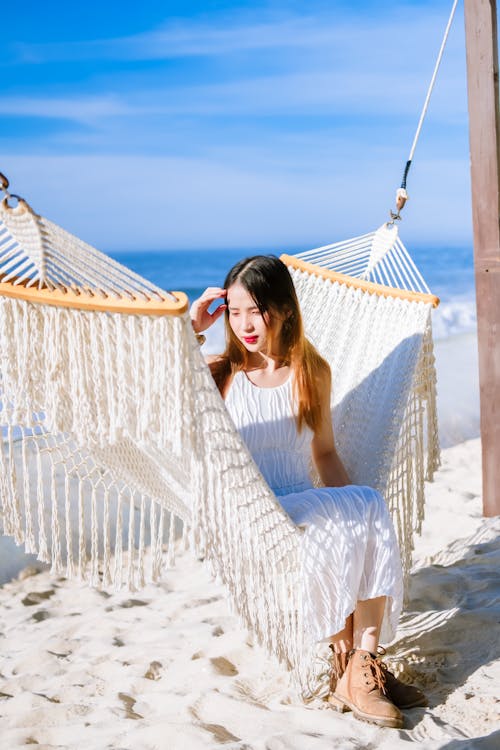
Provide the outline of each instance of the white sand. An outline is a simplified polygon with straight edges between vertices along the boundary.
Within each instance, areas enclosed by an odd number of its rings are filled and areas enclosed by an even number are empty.
[[[500,748],[500,519],[481,519],[479,440],[473,440],[446,450],[436,483],[428,488],[427,518],[415,554],[416,563],[412,576],[410,601],[391,651],[396,669],[400,666],[428,692],[431,708],[405,711],[405,730],[380,729],[318,705],[304,706],[288,684],[287,675],[258,648],[251,646],[248,636],[228,610],[223,590],[210,581],[201,564],[185,553],[161,585],[152,585],[137,594],[104,594],[64,580],[52,580],[46,571],[5,585],[0,591],[1,615],[0,700],[0,749],[7,750],[29,746],[94,750],[192,750],[219,747],[262,750],[323,750],[355,748],[399,748],[408,742],[418,742],[423,749]]]

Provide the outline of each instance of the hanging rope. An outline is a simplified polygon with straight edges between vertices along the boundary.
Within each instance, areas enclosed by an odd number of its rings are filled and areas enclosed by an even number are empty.
[[[414,138],[405,168],[400,188],[398,190],[396,196],[396,201],[397,213],[390,211],[392,220],[393,221],[401,218],[399,212],[404,206],[408,197],[406,190],[407,177],[411,166],[414,154],[428,108],[430,100],[449,34],[458,2],[458,0],[454,0],[439,52],[434,69]]]

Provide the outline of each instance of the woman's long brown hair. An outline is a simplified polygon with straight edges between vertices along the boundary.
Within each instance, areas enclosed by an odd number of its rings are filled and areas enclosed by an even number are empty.
[[[283,321],[281,331],[281,343],[285,361],[292,368],[294,393],[297,406],[297,424],[299,432],[305,424],[315,432],[321,423],[320,381],[329,375],[329,366],[305,336],[300,308],[292,279],[285,264],[277,256],[267,255],[259,255],[244,259],[235,265],[229,272],[224,282],[224,289],[228,289],[236,283],[241,284],[254,300],[260,312],[268,321],[267,325],[271,328],[278,317]],[[234,333],[229,322],[229,312],[226,308],[225,318],[226,344],[225,351],[209,365],[219,391],[223,393],[228,380],[238,371],[248,369],[248,351]]]

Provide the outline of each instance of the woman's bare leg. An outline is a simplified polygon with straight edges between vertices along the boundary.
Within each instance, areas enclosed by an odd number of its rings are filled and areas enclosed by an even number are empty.
[[[383,596],[363,601],[358,600],[353,616],[353,647],[368,651],[372,653],[376,653],[379,642],[380,633],[387,597]]]

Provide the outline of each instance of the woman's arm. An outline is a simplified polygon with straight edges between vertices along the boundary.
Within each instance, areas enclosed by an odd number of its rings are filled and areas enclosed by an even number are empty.
[[[211,287],[206,289],[200,297],[193,302],[190,309],[190,313],[193,329],[195,333],[199,333],[209,328],[222,314],[227,306],[225,303],[220,304],[213,313],[208,312],[210,305],[216,300],[220,298],[225,299],[226,294],[226,290],[221,288]]]
[[[321,406],[321,423],[314,435],[311,444],[313,460],[321,480],[325,486],[336,487],[350,484],[348,475],[342,462],[336,451],[335,447],[330,407],[331,389],[331,375],[329,371],[324,373],[319,384],[319,391]]]
[[[190,310],[190,314],[192,326],[195,333],[199,333],[208,329],[224,312],[227,308],[226,299],[227,290],[217,287],[210,287],[205,290],[201,296],[192,303]],[[222,397],[225,398],[231,382],[231,369],[228,360],[221,355],[212,355],[205,356],[205,360],[209,367],[216,384]],[[209,307],[218,299],[222,301],[211,314],[209,311]]]

